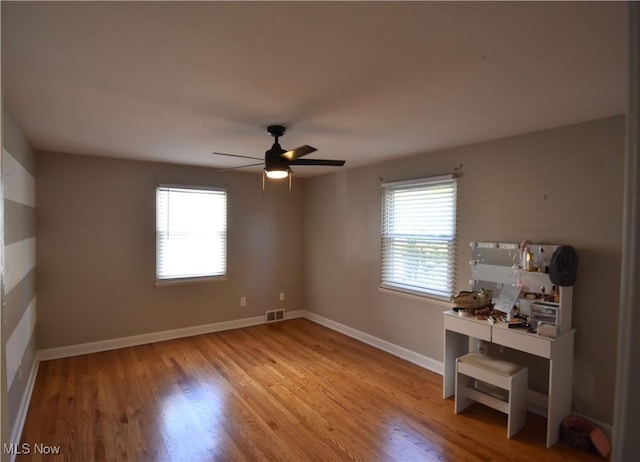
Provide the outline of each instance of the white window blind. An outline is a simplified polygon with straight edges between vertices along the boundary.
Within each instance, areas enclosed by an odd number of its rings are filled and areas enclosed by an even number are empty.
[[[226,189],[198,189],[187,187],[161,186],[156,190],[156,242],[157,246],[156,269],[157,280],[222,276],[226,275],[226,252],[227,202]]]
[[[438,298],[449,299],[453,291],[455,272],[456,186],[455,178],[448,176],[383,184],[382,249],[381,287],[422,295],[427,294]]]

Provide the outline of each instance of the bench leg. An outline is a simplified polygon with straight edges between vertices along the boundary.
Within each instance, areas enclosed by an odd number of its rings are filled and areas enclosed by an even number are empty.
[[[474,379],[470,377],[460,373],[456,372],[455,383],[455,414],[459,413],[471,405],[474,401],[466,396],[466,389],[473,386]]]
[[[528,371],[525,367],[511,378],[511,383],[509,401],[508,423],[507,428],[507,437],[510,438],[516,434],[526,423],[527,412],[526,408],[527,402],[528,376]]]

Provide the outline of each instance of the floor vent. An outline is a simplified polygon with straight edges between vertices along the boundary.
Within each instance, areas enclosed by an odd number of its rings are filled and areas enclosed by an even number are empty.
[[[285,310],[283,309],[277,309],[279,310],[275,310],[267,311],[265,313],[267,322],[272,322],[279,321],[284,319],[284,314]]]

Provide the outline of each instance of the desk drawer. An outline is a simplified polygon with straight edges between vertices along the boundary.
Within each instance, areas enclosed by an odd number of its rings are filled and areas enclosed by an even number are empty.
[[[479,321],[446,315],[445,314],[444,323],[445,329],[457,332],[468,336],[487,341],[491,341],[491,325],[486,321]]]
[[[546,358],[551,358],[551,339],[545,338],[520,331],[497,326],[493,328],[492,342],[498,344],[515,349]]]

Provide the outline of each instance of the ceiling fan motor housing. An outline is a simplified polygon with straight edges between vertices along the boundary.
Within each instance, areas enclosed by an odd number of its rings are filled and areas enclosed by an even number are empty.
[[[286,152],[276,141],[271,148],[265,152],[265,166],[266,170],[288,170],[288,163],[287,159],[281,156]]]
[[[279,125],[271,125],[267,127],[268,133],[275,138],[275,141],[271,148],[265,152],[265,170],[284,170],[289,171],[288,163],[287,159],[281,156],[287,151],[281,147],[278,141],[278,138],[284,135],[286,131],[286,127]]]

